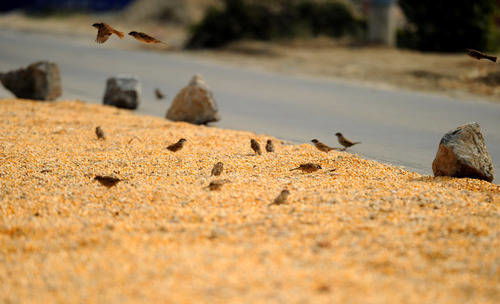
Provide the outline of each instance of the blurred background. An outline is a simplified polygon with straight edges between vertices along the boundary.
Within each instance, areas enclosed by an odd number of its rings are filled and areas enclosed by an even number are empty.
[[[74,35],[87,35],[91,33],[88,25],[97,20],[103,20],[118,27],[139,28],[167,41],[170,47],[162,51],[190,51],[195,54],[202,54],[217,58],[222,54],[227,60],[254,65],[253,60],[260,60],[259,65],[291,73],[302,73],[390,84],[418,90],[437,91],[455,95],[466,92],[495,100],[500,98],[500,73],[493,65],[478,65],[454,54],[463,54],[465,47],[496,53],[500,45],[500,0],[320,0],[20,0],[0,2],[0,27]],[[120,47],[149,48],[143,45],[124,45]],[[294,68],[283,67],[290,61],[296,61]],[[354,55],[357,59],[356,63],[349,59]],[[419,56],[424,52],[429,56]]]
[[[428,174],[439,140],[445,132],[469,121],[478,121],[484,128],[496,166],[500,165],[499,105],[500,99],[500,71],[498,64],[472,59],[466,55],[465,48],[471,48],[497,56],[500,46],[500,0],[200,0],[19,0],[0,2],[0,71],[12,70],[41,59],[51,60],[60,64],[63,80],[63,99],[77,99],[100,103],[107,77],[122,73],[136,75],[143,84],[143,100],[138,112],[163,116],[172,99],[196,72],[203,74],[216,96],[222,118],[218,126],[270,134],[293,142],[306,142],[315,137],[331,145],[335,140],[333,131],[344,131],[350,139],[363,141],[355,149],[367,157],[402,165]],[[93,22],[105,22],[124,32],[136,30],[145,32],[166,42],[167,46],[142,44],[127,37],[121,40],[113,36],[104,44],[96,44]],[[156,101],[152,91],[160,87],[168,97],[162,102]],[[9,97],[8,92],[0,90],[0,97]]]
[[[244,39],[271,40],[287,38],[327,36],[333,38],[350,38],[353,43],[373,42],[388,45],[427,51],[452,52],[463,51],[464,47],[493,51],[498,47],[500,38],[498,28],[500,21],[499,0],[476,0],[472,1],[448,0],[437,1],[425,0],[19,0],[17,1],[1,1],[0,11],[5,12],[16,10],[34,16],[43,17],[101,13],[119,13],[121,18],[138,22],[166,24],[177,24],[189,27],[190,32],[186,46],[193,48],[220,47],[234,41]]]

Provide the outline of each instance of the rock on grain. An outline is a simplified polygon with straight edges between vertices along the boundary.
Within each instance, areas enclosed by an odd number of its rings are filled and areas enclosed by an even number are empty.
[[[432,167],[435,176],[467,177],[485,180],[491,182],[494,178],[494,170],[491,158],[486,147],[482,133],[479,124],[475,123],[471,123],[459,127],[445,134],[441,140],[439,146],[436,156],[433,162]]]
[[[201,75],[195,75],[190,82],[189,85],[182,89],[176,96],[171,106],[167,111],[166,118],[175,121],[183,121],[195,124],[205,124],[211,122],[215,122],[220,120],[220,118],[217,105],[212,93],[204,81]]]
[[[22,68],[17,70],[11,71],[4,74],[0,74],[0,80],[5,88],[12,92],[16,97],[35,100],[54,100],[61,96],[62,90],[60,72],[57,64],[46,61],[40,61],[30,65],[26,68]]]
[[[105,94],[103,98],[103,104],[115,106],[119,108],[132,109],[137,109],[140,103],[141,87],[139,82],[137,78],[130,76],[119,76],[115,77],[110,77],[107,81]]]

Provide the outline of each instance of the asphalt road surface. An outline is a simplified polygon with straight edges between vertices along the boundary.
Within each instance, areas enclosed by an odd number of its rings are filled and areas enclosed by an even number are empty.
[[[422,173],[431,174],[431,165],[440,139],[444,133],[462,124],[474,121],[480,123],[484,132],[488,148],[493,158],[496,170],[500,168],[500,104],[475,100],[461,100],[400,90],[386,90],[345,82],[341,82],[309,77],[297,77],[251,69],[227,66],[186,55],[118,49],[113,47],[124,42],[114,39],[103,45],[99,45],[88,39],[57,36],[2,30],[0,34],[0,71],[15,69],[39,60],[49,60],[58,63],[61,69],[64,93],[62,99],[78,99],[93,103],[101,103],[106,80],[110,75],[127,74],[138,76],[142,84],[142,102],[137,112],[163,117],[172,99],[179,90],[186,85],[195,72],[202,74],[213,90],[220,109],[222,120],[215,125],[224,128],[247,130],[271,135],[297,143],[308,142],[314,137],[332,146],[338,146],[334,134],[338,131],[343,132],[350,139],[363,142],[350,150],[365,157],[400,166]],[[158,87],[169,96],[167,101],[155,101],[153,90]],[[0,97],[12,97],[10,93],[0,87]]]

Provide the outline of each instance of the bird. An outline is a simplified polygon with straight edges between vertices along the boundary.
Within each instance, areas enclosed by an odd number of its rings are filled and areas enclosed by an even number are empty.
[[[113,34],[117,35],[121,40],[124,36],[124,33],[117,30],[105,23],[96,23],[92,24],[92,26],[98,29],[96,40],[97,43],[102,43],[106,42],[111,35]]]
[[[251,139],[250,143],[251,145],[252,150],[256,153],[255,154],[261,155],[262,153],[262,151],[260,145],[255,139]]]
[[[330,147],[327,145],[323,143],[316,139],[311,140],[311,141],[317,149],[323,152],[325,152],[327,153],[332,150],[335,150],[335,148]]]
[[[223,185],[230,182],[230,181],[226,179],[221,179],[223,180],[214,180],[210,182],[208,186],[207,186],[210,191],[219,190],[220,190]]]
[[[165,44],[167,44],[143,32],[132,31],[128,34],[137,40],[146,43],[151,43],[156,44],[160,43]]]
[[[466,49],[468,53],[469,56],[478,60],[485,59],[489,60],[495,63],[497,62],[497,57],[495,56],[488,55],[479,51],[472,49]]]
[[[266,144],[266,148],[265,146],[267,152],[274,152],[275,150],[274,144],[271,139],[268,139]]]
[[[291,169],[290,171],[299,170],[300,170],[307,173],[311,173],[321,169],[323,168],[318,164],[310,163],[306,163],[304,164],[299,165],[299,167]]]
[[[175,143],[168,146],[167,149],[173,152],[176,152],[182,149],[184,144],[187,140],[183,138],[182,138],[178,140],[179,141]]]
[[[156,88],[154,92],[157,99],[160,100],[164,98],[165,97],[164,94],[159,90],[161,89]]]
[[[223,171],[223,163],[221,162],[217,162],[213,167],[211,171],[211,176],[220,176]]]
[[[287,199],[290,194],[290,191],[286,189],[283,189],[280,194],[275,198],[273,202],[269,204],[269,206],[274,205],[281,205],[286,203]]]
[[[344,145],[344,150],[354,145],[362,143],[360,142],[353,142],[345,138],[342,134],[343,133],[338,132],[334,135],[336,135],[338,139],[338,141],[343,147]]]
[[[97,180],[99,183],[108,188],[110,188],[114,186],[119,182],[122,181],[121,179],[110,176],[95,175],[94,180]]]
[[[104,139],[106,139],[103,129],[99,126],[97,126],[95,130],[95,133],[98,139],[106,140]]]

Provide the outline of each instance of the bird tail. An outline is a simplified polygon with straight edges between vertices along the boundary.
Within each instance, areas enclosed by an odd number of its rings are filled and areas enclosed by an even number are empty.
[[[113,34],[114,32],[121,40],[124,36],[124,33],[116,30],[113,30]]]
[[[300,167],[296,167],[298,168],[294,168],[289,171],[299,170]]]
[[[362,142],[354,142],[353,145],[360,144]]]
[[[485,58],[495,63],[497,63],[497,57],[495,56],[491,56],[487,55],[486,57],[485,55]]]

